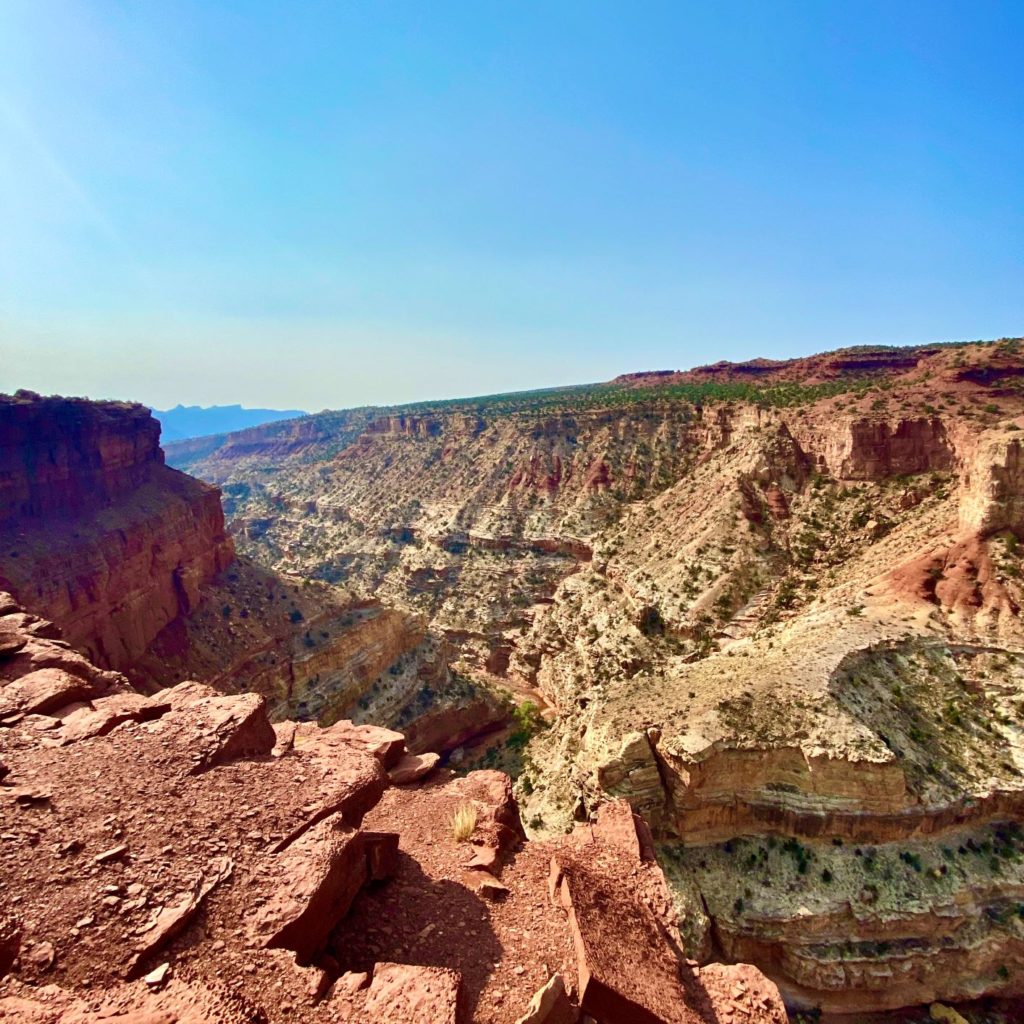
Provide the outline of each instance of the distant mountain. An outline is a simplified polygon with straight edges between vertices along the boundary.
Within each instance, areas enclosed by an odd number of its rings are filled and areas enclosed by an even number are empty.
[[[214,406],[210,407],[186,406],[180,404],[169,410],[152,409],[153,415],[160,421],[162,428],[161,441],[165,443],[216,434],[227,433],[271,422],[305,416],[306,412],[302,410],[249,409],[238,405]]]

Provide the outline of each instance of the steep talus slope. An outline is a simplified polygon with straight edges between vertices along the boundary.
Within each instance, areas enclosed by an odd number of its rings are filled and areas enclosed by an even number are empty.
[[[437,758],[408,756],[401,734],[342,720],[327,728],[289,721],[272,726],[261,695],[224,695],[196,682],[181,682],[149,697],[136,692],[120,673],[100,670],[60,640],[55,625],[30,614],[0,594],[0,1019],[25,1024],[261,1024],[412,1021],[416,1024],[513,1024],[542,1002],[545,1013],[525,1019],[573,1024],[584,1014],[602,1024],[629,1019],[660,1024],[713,1024],[736,1014],[782,1024],[786,1018],[777,989],[752,967],[714,965],[698,970],[674,953],[675,917],[663,874],[652,859],[649,835],[625,803],[606,805],[594,824],[557,840],[525,844],[508,777],[488,770],[458,778],[436,768]],[[632,971],[616,968],[616,922],[601,911],[612,903],[631,925]],[[563,891],[554,894],[547,879],[554,863]],[[468,824],[456,836],[450,819],[458,811]],[[576,888],[585,860],[588,891]]]
[[[371,691],[387,686],[403,667],[442,687],[448,676],[445,658],[426,638],[422,619],[335,587],[268,572],[242,559],[233,564],[203,591],[203,600],[189,616],[177,619],[158,635],[143,656],[132,665],[131,675],[159,685],[171,685],[183,676],[197,677],[225,692],[256,692],[266,697],[272,717],[335,720]]]
[[[704,368],[687,374],[641,375],[600,387],[370,413],[358,436],[282,458],[212,452],[240,547],[265,564],[343,581],[424,615],[431,634],[454,645],[458,670],[477,683],[541,696],[548,721],[525,750],[518,787],[530,831],[549,835],[589,816],[608,795],[624,797],[651,822],[674,885],[692,955],[754,956],[797,1004],[849,1012],[1023,990],[1024,946],[1016,912],[1022,784],[1020,587],[1022,380],[1019,342],[846,352],[787,363]]]

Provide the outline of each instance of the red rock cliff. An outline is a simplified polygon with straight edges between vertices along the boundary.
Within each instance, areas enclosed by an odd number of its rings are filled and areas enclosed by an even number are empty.
[[[125,668],[138,658],[160,630],[195,605],[200,587],[234,560],[233,543],[226,534],[218,490],[166,466],[159,444],[159,424],[142,405],[37,396],[26,391],[0,398],[0,576],[20,600],[33,611],[60,622],[67,640],[104,667]]]

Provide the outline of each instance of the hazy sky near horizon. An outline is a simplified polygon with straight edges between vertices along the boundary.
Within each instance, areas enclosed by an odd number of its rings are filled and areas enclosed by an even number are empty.
[[[758,356],[790,356],[843,345],[968,339],[1024,333],[1024,3],[932,0],[613,3],[286,2],[282,0],[0,0],[0,388],[139,399],[153,405],[233,403],[308,410],[496,392],[605,379],[621,372]]]

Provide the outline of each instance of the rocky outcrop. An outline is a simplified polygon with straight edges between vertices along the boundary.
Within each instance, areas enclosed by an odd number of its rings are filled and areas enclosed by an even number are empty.
[[[588,545],[575,538],[537,537],[527,539],[505,536],[482,536],[464,532],[440,535],[431,538],[431,542],[448,553],[462,554],[471,548],[479,550],[506,553],[530,553],[540,555],[560,555],[583,562],[592,560],[592,552]],[[410,538],[414,536],[414,531],[406,530]]]
[[[0,576],[26,607],[61,624],[66,639],[102,666],[124,670],[134,663],[162,629],[197,606],[201,588],[231,563],[234,556],[216,490],[165,466],[159,443],[159,425],[144,407],[123,403],[95,403],[77,399],[45,398],[23,392],[0,399],[0,545],[4,551]]]
[[[254,918],[253,931],[267,948],[286,948],[295,952],[301,963],[309,963],[324,947],[330,933],[338,922],[340,909],[350,906],[357,892],[369,878],[365,840],[358,828],[348,825],[342,815],[333,815],[323,819],[305,831],[278,856],[277,866],[282,878],[288,878],[288,887],[275,893]]]
[[[1004,435],[989,435],[983,438],[974,457],[961,506],[961,526],[966,531],[984,536],[1005,529],[1024,535],[1024,452],[1020,440]]]
[[[219,480],[227,476],[238,462],[256,466],[272,465],[293,457],[299,457],[328,448],[336,451],[361,433],[370,422],[369,410],[337,411],[262,425],[233,433],[170,443],[166,446],[170,463],[180,470],[212,480]]]
[[[209,1024],[333,1020],[513,1023],[529,1006],[540,976],[555,997],[536,1001],[549,1024],[577,1022],[581,1007],[601,1024],[618,1024],[616,993],[631,999],[638,983],[610,964],[608,942],[624,924],[599,908],[621,908],[648,945],[632,954],[647,981],[675,984],[670,902],[645,831],[624,803],[601,811],[596,823],[566,840],[529,849],[507,775],[476,771],[460,779],[437,768],[437,758],[410,758],[398,732],[341,721],[327,728],[287,721],[272,728],[259,695],[222,695],[199,683],[185,681],[149,697],[132,692],[125,677],[97,669],[62,643],[52,626],[26,615],[2,594],[5,634],[22,642],[0,665],[0,698],[41,666],[62,666],[63,687],[50,687],[47,713],[20,706],[0,719],[0,827],[5,899],[18,915],[0,914],[0,1018],[43,1024],[101,1024],[114,1019]],[[755,1005],[741,986],[703,985],[692,965],[679,964],[689,981],[644,1004],[651,1022],[711,1024],[738,1010],[775,1022],[778,1002],[765,978],[754,979]],[[555,856],[573,901],[570,918],[549,898],[546,867]],[[461,810],[470,831],[453,835],[451,820]],[[587,955],[575,969],[571,956],[573,937]],[[585,894],[574,884],[583,869],[591,883]],[[528,957],[523,936],[543,957]]]
[[[0,788],[0,812],[6,827],[48,834],[46,857],[35,856],[32,843],[5,846],[5,897],[17,896],[24,918],[22,951],[51,945],[55,976],[72,987],[84,971],[106,987],[149,972],[179,944],[196,945],[190,929],[201,910],[211,928],[229,936],[228,922],[250,919],[264,948],[287,947],[304,961],[318,952],[364,882],[385,875],[387,837],[360,830],[361,819],[388,785],[384,767],[401,754],[401,737],[345,724],[336,730],[305,732],[275,759],[268,756],[277,741],[260,696],[222,696],[197,683],[182,683],[152,698],[130,693],[125,678],[97,670],[56,641],[28,636],[17,658],[3,662],[2,696],[31,674],[31,660],[61,659],[81,685],[64,691],[65,706],[55,695],[47,716],[28,712],[3,718],[0,742],[11,775]],[[208,963],[211,990],[218,991],[224,942],[206,941],[199,959]],[[48,902],[42,876],[66,874],[61,901]],[[308,804],[297,779],[307,780],[323,802],[318,808]],[[36,960],[24,957],[15,971],[24,981],[34,977]],[[260,829],[275,833],[282,842],[272,843]],[[105,714],[117,704],[117,725]],[[238,786],[241,800],[223,790]],[[99,727],[82,728],[88,718]]]
[[[9,526],[14,520],[73,517],[96,511],[129,494],[146,481],[153,466],[164,463],[159,447],[160,425],[143,406],[127,403],[96,403],[82,399],[46,398],[22,390],[13,396],[0,396],[0,525]]]
[[[95,709],[91,702],[124,701],[136,700],[125,679],[116,673],[98,669],[84,657],[68,648],[53,625],[19,609],[8,595],[1,594],[0,606],[5,612],[0,618],[0,636],[6,638],[6,650],[0,661],[0,724],[11,725],[28,717],[57,725],[52,713],[68,707],[75,712],[88,708]],[[0,774],[0,781],[10,772],[6,766]],[[81,728],[77,720],[74,728]]]
[[[936,417],[932,418],[902,419],[893,424],[882,421],[861,420],[851,423],[844,451],[834,453],[839,458],[834,473],[838,479],[861,480],[876,480],[898,475],[906,475],[934,471],[947,471],[953,467],[954,455],[946,435],[944,424]]]
[[[392,435],[400,435],[425,438],[439,435],[443,428],[442,421],[435,417],[424,417],[412,415],[399,415],[376,418],[367,425],[367,432],[371,434]]]
[[[567,913],[578,963],[580,1009],[598,1021],[630,1020],[642,1024],[691,1024],[717,1012],[753,1013],[766,1024],[784,1024],[787,1018],[779,993],[754,970],[747,968],[762,986],[755,994],[741,987],[729,994],[731,1006],[712,1009],[696,963],[681,961],[676,951],[678,932],[672,901],[663,874],[656,864],[650,832],[625,802],[602,805],[593,825],[579,827],[569,841],[559,844],[551,860],[550,891]]]
[[[843,377],[858,378],[865,376],[877,376],[883,379],[913,370],[942,353],[940,346],[893,347],[889,346],[859,346],[811,356],[785,360],[759,358],[743,362],[721,361],[684,371],[664,370],[625,374],[615,378],[612,383],[635,387],[646,387],[705,381],[743,381],[756,380],[763,383],[775,383],[832,380]]]

